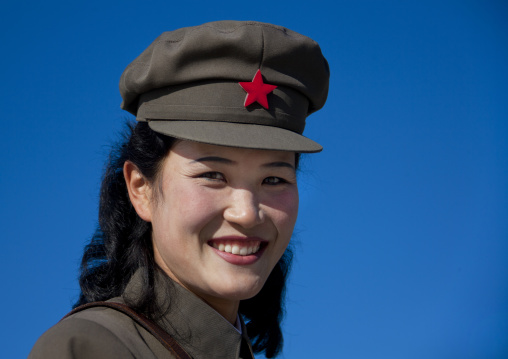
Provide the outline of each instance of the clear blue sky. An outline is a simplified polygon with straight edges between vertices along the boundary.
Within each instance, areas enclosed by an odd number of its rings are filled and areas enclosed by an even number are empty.
[[[301,209],[294,240],[296,259],[288,293],[288,313],[284,328],[286,343],[283,358],[422,359],[445,359],[508,358],[508,3],[504,1],[230,1],[46,1],[22,0],[3,3],[0,18],[1,57],[0,64],[2,119],[0,201],[2,296],[1,358],[25,358],[38,336],[67,312],[78,294],[77,272],[81,251],[95,228],[99,179],[109,145],[127,117],[119,107],[118,81],[122,71],[160,32],[222,19],[255,20],[280,24],[318,40],[332,70],[329,101],[322,111],[308,117],[307,134],[325,146],[323,153],[305,156],[300,177]]]

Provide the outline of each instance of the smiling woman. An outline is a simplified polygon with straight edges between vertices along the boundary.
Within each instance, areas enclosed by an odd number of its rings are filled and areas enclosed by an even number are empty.
[[[295,157],[293,152],[244,149],[210,145],[187,141],[178,141],[164,160],[160,176],[161,188],[158,201],[153,200],[153,192],[150,185],[132,163],[126,162],[124,172],[132,204],[141,218],[151,223],[155,262],[173,280],[196,294],[232,323],[236,322],[239,300],[251,298],[260,291],[271,271],[282,255],[289,242],[297,216],[298,206],[298,195],[294,165]]]
[[[98,228],[83,256],[80,281],[82,293],[75,309],[40,338],[29,356],[34,358],[254,358],[253,352],[264,352],[267,357],[276,357],[282,349],[281,323],[285,288],[291,257],[288,247],[298,213],[298,192],[296,176],[299,153],[321,151],[321,146],[302,135],[306,117],[323,106],[327,96],[329,71],[318,45],[311,39],[281,27],[263,23],[224,21],[164,33],[125,70],[120,82],[124,108],[135,114],[139,124],[129,126],[129,133],[111,154],[101,188]]]

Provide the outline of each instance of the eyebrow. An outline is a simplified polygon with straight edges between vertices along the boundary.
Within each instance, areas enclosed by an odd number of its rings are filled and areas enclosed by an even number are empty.
[[[294,166],[287,162],[281,161],[276,161],[278,162],[273,162],[261,165],[263,166],[261,167],[274,168],[288,168],[292,170],[295,170]]]
[[[225,158],[217,156],[206,156],[208,157],[204,157],[194,160],[193,160],[189,163],[196,163],[211,162],[227,164],[231,165],[236,163],[235,161]],[[274,162],[266,163],[262,165],[262,167],[269,168],[288,168],[294,171],[295,167],[289,163],[288,162],[280,161],[276,161]]]

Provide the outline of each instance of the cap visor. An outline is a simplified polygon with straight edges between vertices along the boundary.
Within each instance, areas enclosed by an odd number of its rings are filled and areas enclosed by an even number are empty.
[[[151,129],[159,133],[181,139],[205,143],[233,147],[272,150],[292,151],[302,153],[313,153],[322,151],[322,146],[315,142],[301,135],[291,131],[276,127],[251,124],[246,124],[226,122],[206,121],[150,120],[149,125]]]

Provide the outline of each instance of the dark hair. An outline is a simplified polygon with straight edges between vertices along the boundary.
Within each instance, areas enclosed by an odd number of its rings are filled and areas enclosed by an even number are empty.
[[[79,281],[81,292],[75,307],[89,302],[106,300],[121,295],[131,277],[138,268],[146,267],[140,299],[135,303],[129,303],[135,310],[152,318],[162,315],[165,309],[156,307],[155,292],[155,271],[162,271],[154,261],[151,233],[151,224],[140,219],[130,202],[123,174],[124,161],[131,161],[153,185],[157,182],[163,160],[176,140],[157,133],[151,130],[146,122],[140,122],[136,124],[129,123],[121,142],[114,146],[109,156],[100,190],[99,219],[97,228],[90,242],[85,248],[81,264]],[[259,353],[264,351],[267,358],[276,357],[282,349],[283,338],[280,326],[284,313],[284,304],[286,281],[292,260],[292,251],[288,248],[273,270],[260,292],[251,299],[241,301],[239,311],[245,319],[254,352]],[[299,158],[297,154],[296,165]]]

